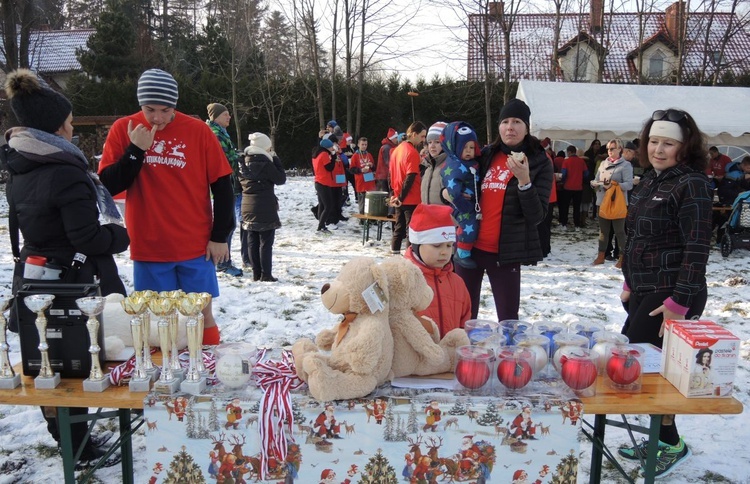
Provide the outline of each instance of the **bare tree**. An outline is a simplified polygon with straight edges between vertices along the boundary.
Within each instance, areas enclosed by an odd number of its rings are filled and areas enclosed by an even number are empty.
[[[305,83],[305,87],[315,100],[318,114],[318,122],[321,130],[325,125],[322,86],[323,80],[321,50],[319,42],[319,23],[315,13],[315,0],[292,0],[292,16],[295,29],[295,65],[299,76],[304,79],[307,73],[312,71],[314,83],[314,90]]]

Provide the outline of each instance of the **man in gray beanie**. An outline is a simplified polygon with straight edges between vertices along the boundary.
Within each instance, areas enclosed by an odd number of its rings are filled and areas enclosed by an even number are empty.
[[[178,84],[170,74],[160,69],[149,69],[142,74],[138,82],[137,97],[141,110],[114,123],[108,134],[99,169],[101,180],[111,193],[116,194],[127,190],[125,219],[131,241],[131,257],[134,262],[134,290],[168,291],[180,289],[186,292],[209,292],[214,298],[219,295],[215,265],[228,260],[227,237],[233,226],[233,197],[230,177],[232,170],[216,137],[209,127],[201,121],[177,111]],[[214,345],[219,343],[219,332],[209,303],[203,311],[205,322],[203,344]]]

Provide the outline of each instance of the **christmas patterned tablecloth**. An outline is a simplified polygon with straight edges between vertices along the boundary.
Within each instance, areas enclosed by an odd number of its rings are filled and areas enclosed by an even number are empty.
[[[202,482],[225,484],[250,482],[287,483],[430,483],[434,482],[567,483],[576,483],[579,452],[578,432],[584,405],[574,396],[554,391],[515,396],[484,396],[445,390],[417,390],[386,387],[379,389],[369,398],[332,402],[319,402],[304,394],[292,393],[292,432],[285,431],[286,452],[272,449],[262,459],[259,427],[263,419],[259,414],[263,393],[256,389],[235,393],[216,393],[198,396],[185,394],[169,395],[150,394],[145,398],[144,414],[147,424],[147,451],[144,456],[152,472],[151,483]],[[289,422],[276,422],[277,430],[288,427]],[[261,479],[262,460],[267,464]]]

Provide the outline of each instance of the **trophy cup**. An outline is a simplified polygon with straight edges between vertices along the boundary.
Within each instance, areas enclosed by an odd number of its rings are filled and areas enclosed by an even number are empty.
[[[173,300],[170,298],[157,296],[149,300],[148,304],[151,311],[159,317],[157,324],[162,355],[162,370],[159,378],[154,385],[154,390],[171,394],[176,392],[179,388],[180,380],[176,378],[170,366],[171,350],[172,346],[170,330],[170,324],[167,318],[172,311],[173,307]]]
[[[198,332],[200,336],[202,348],[202,341],[204,330],[204,317],[202,312],[208,305],[212,299],[212,295],[207,292],[204,292],[193,295],[201,302],[201,306],[200,311],[198,315]],[[205,366],[201,352],[201,356],[198,360],[198,371],[203,375],[207,377],[209,373]]]
[[[102,372],[99,356],[101,349],[98,343],[98,337],[100,325],[97,316],[103,312],[106,301],[106,297],[85,297],[76,299],[76,305],[88,318],[86,325],[89,335],[90,341],[89,352],[91,355],[91,368],[89,377],[83,381],[83,389],[87,392],[103,392],[110,384],[108,376]]]
[[[146,290],[135,292],[131,296],[142,297],[145,303],[141,314],[143,337],[143,365],[144,369],[152,381],[156,381],[159,377],[160,369],[152,363],[150,345],[149,341],[151,332],[151,323],[148,303],[150,299],[157,297],[156,291]]]
[[[180,391],[193,394],[199,394],[206,389],[206,379],[198,370],[197,362],[199,358],[202,360],[201,340],[202,335],[199,332],[199,324],[197,318],[202,306],[202,301],[189,295],[185,295],[178,300],[178,307],[179,312],[188,318],[186,325],[189,355],[189,368],[185,378],[181,383]]]
[[[171,344],[170,358],[169,365],[174,375],[180,380],[184,379],[184,371],[181,366],[179,360],[179,350],[177,346],[179,319],[178,307],[180,300],[185,294],[183,290],[175,290],[171,291],[165,291],[160,293],[160,297],[166,297],[172,300],[172,309],[167,318],[169,324],[169,328]]]
[[[12,301],[12,297],[4,297],[0,299],[0,389],[13,389],[19,386],[21,382],[21,376],[15,373],[10,362],[8,354],[9,348],[6,337],[6,330],[7,322],[4,316],[4,312],[10,307]]]
[[[24,298],[24,303],[31,311],[36,313],[37,317],[35,323],[39,335],[40,343],[38,347],[41,357],[41,364],[39,373],[35,380],[35,389],[54,389],[60,382],[60,374],[52,371],[48,352],[49,346],[47,342],[47,319],[44,312],[50,307],[55,296],[48,294],[37,294],[28,296]]]
[[[148,309],[146,299],[141,296],[132,295],[123,299],[121,302],[123,309],[128,315],[133,316],[130,323],[134,349],[135,353],[135,366],[129,384],[129,388],[131,392],[148,392],[150,389],[150,384],[151,378],[144,368],[144,347],[148,338],[144,335],[143,328],[143,322],[141,315]]]

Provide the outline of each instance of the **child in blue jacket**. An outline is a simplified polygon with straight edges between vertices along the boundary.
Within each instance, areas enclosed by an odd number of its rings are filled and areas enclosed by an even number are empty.
[[[455,263],[467,268],[475,268],[476,264],[471,258],[471,252],[478,233],[478,226],[481,214],[477,198],[478,188],[478,177],[480,149],[476,133],[468,123],[462,122],[452,122],[445,127],[441,140],[444,150],[447,154],[446,162],[441,173],[444,186],[449,194],[450,202],[453,207],[453,215],[458,225]]]

